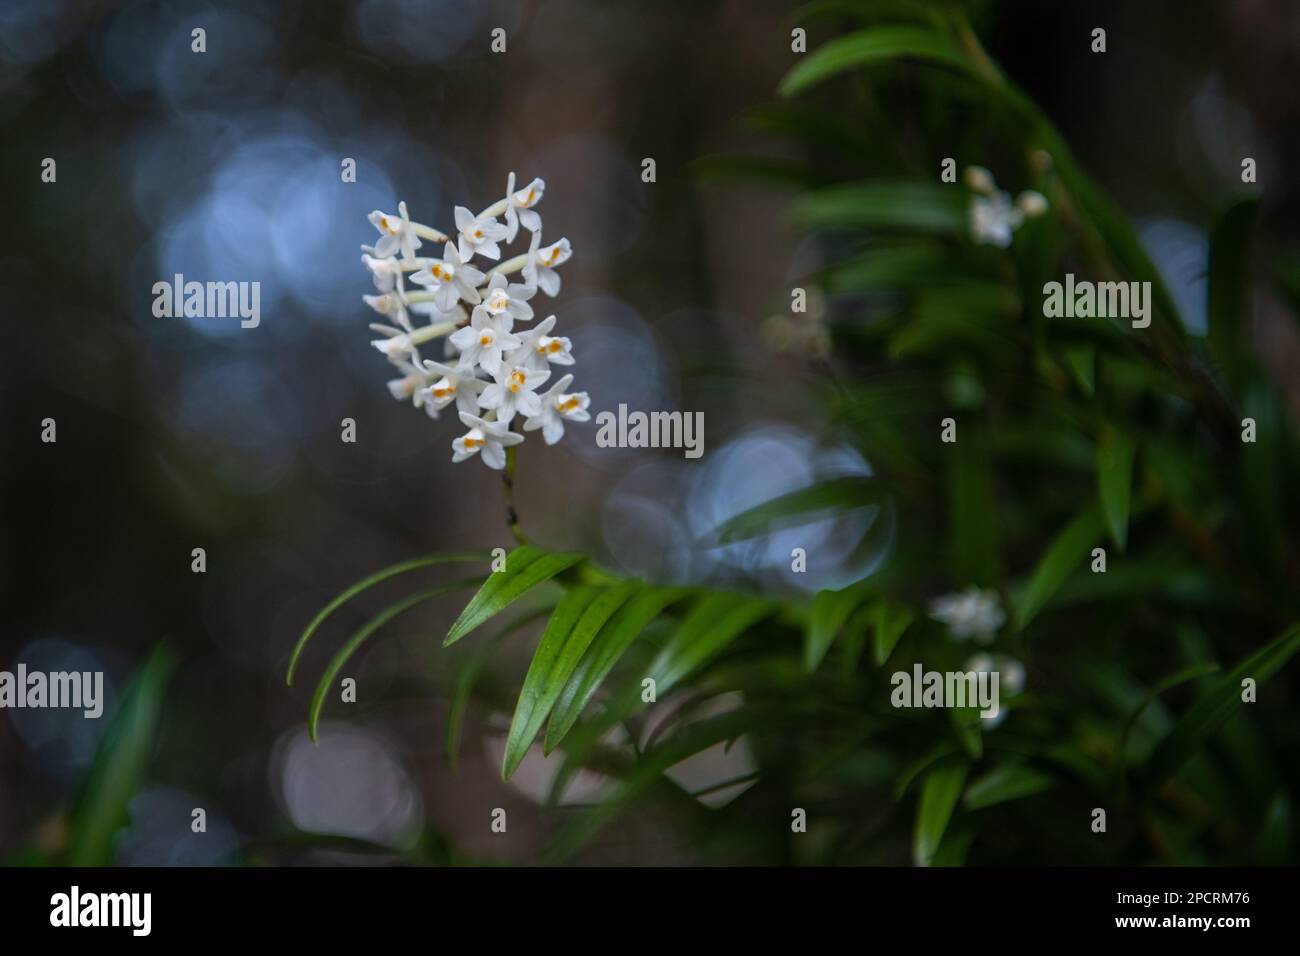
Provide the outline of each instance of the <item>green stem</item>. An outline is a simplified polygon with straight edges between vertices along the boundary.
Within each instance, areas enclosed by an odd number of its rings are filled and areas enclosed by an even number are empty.
[[[506,463],[502,475],[504,496],[506,508],[506,520],[512,534],[519,545],[527,545],[527,540],[521,529],[514,501],[514,478],[516,466],[516,456],[517,446],[510,446],[505,449],[506,457]],[[515,431],[513,421],[510,430]]]

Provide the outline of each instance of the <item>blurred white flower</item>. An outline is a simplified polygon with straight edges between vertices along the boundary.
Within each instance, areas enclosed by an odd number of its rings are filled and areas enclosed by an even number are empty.
[[[397,259],[389,258],[376,258],[368,254],[363,254],[361,258],[363,262],[370,271],[377,290],[382,293],[392,292],[397,286],[402,274],[401,266]]]
[[[1014,658],[1004,655],[981,653],[970,658],[963,667],[966,672],[998,674],[998,691],[999,701],[997,713],[981,718],[986,730],[996,726],[1005,719],[1008,710],[1001,705],[1001,698],[1017,696],[1025,687],[1025,669],[1022,663]]]
[[[974,586],[962,592],[941,596],[932,602],[930,612],[932,618],[946,624],[952,637],[958,640],[975,639],[977,643],[986,644],[991,642],[996,632],[1005,622],[1006,616],[1000,605],[999,597],[996,591],[982,591]]]
[[[1031,190],[1022,192],[1014,204],[1008,192],[998,189],[991,173],[982,167],[974,166],[966,168],[964,179],[974,195],[968,210],[969,226],[975,243],[995,245],[1000,248],[1010,247],[1015,232],[1027,218],[1034,218],[1045,213],[1048,207],[1047,199],[1041,194]]]

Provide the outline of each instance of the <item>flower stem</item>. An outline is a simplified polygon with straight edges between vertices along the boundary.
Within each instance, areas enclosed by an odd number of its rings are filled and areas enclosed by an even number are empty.
[[[502,472],[503,488],[506,510],[506,520],[512,534],[519,545],[526,545],[527,541],[520,526],[518,516],[514,502],[514,479],[516,464],[516,456],[517,446],[510,446],[505,449],[506,459],[505,467]],[[510,429],[514,431],[514,422]]]

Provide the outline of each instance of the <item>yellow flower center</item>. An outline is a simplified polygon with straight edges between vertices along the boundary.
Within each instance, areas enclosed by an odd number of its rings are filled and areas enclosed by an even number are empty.
[[[466,449],[474,449],[483,445],[485,441],[467,435],[463,440],[463,444]]]
[[[562,397],[561,401],[557,403],[557,408],[562,412],[567,412],[577,409],[580,403],[577,396]]]
[[[511,373],[509,388],[512,393],[518,393],[520,389],[526,382],[526,376],[524,372],[517,370]]]
[[[483,347],[488,347],[492,345],[494,338],[491,332],[484,332],[480,338],[480,345]]]
[[[435,387],[432,391],[433,395],[438,398],[443,398],[455,394],[455,387],[450,385],[445,387]]]

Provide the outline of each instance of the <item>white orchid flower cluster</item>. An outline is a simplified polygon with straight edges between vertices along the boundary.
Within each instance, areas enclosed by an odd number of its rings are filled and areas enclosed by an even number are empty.
[[[968,218],[972,237],[977,244],[990,244],[1004,249],[1010,246],[1014,234],[1026,220],[1043,215],[1048,209],[1048,202],[1042,194],[1033,190],[1025,190],[1013,202],[1008,192],[999,189],[991,173],[985,167],[971,166],[966,169],[964,176],[966,184],[973,194],[968,211]]]
[[[362,260],[371,273],[378,293],[362,299],[393,324],[371,324],[383,337],[371,343],[403,374],[387,384],[396,400],[410,400],[434,419],[452,403],[468,432],[452,441],[454,463],[478,454],[491,469],[506,467],[506,448],[522,443],[525,436],[511,427],[521,417],[525,433],[540,429],[547,445],[557,443],[564,434],[566,422],[590,421],[588,393],[569,391],[574,377],[566,373],[543,392],[538,390],[550,380],[553,366],[573,366],[570,338],[552,335],[557,318],[553,314],[524,330],[515,326],[535,319],[530,301],[539,290],[554,298],[562,288],[557,268],[572,257],[570,242],[564,238],[543,248],[541,244],[542,219],[536,210],[546,184],[538,178],[519,190],[511,172],[505,197],[475,216],[466,206],[455,207],[455,236],[411,220],[403,201],[396,215],[375,210],[368,218],[381,235],[375,246],[362,246]],[[514,242],[521,226],[532,234],[528,251],[501,263],[501,244]],[[421,357],[419,348],[442,340],[443,362]],[[444,244],[440,259],[418,254],[425,241]],[[500,263],[482,271],[471,264],[476,256]],[[414,325],[412,316],[427,316],[427,324]],[[407,278],[420,289],[407,289]],[[523,282],[508,280],[517,272]]]

